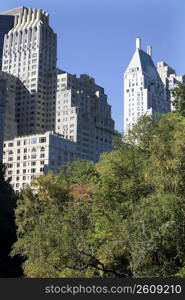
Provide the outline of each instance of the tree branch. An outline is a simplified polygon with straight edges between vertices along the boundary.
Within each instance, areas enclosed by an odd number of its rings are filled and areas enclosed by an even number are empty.
[[[89,262],[86,264],[80,267],[74,266],[65,265],[65,266],[61,268],[55,265],[52,266],[56,269],[56,270],[60,272],[67,268],[70,269],[80,271],[87,269],[90,267],[92,267],[99,271],[101,271],[105,273],[111,273],[115,275],[117,277],[125,278],[126,277],[125,274],[121,273],[119,273],[113,270],[108,268],[98,259],[94,256],[90,254],[83,251],[77,251],[81,254],[86,256],[90,258]]]

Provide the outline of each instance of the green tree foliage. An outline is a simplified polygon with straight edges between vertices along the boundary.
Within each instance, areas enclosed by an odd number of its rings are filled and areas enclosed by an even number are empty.
[[[98,175],[94,167],[94,163],[91,161],[81,161],[77,160],[77,161],[69,162],[68,161],[67,168],[65,167],[62,169],[59,175],[61,181],[64,185],[67,184],[67,185],[74,184],[85,184],[90,183],[92,179],[94,179],[99,176]]]
[[[114,152],[102,154],[100,161],[96,164],[86,161],[71,162],[58,176],[50,173],[46,176],[38,177],[31,188],[26,188],[16,210],[16,221],[18,228],[18,240],[15,244],[13,254],[21,253],[26,259],[24,266],[25,276],[30,277],[167,277],[174,276],[185,277],[185,202],[184,198],[185,184],[185,119],[180,113],[170,113],[156,117],[144,116],[127,136],[120,140]]]
[[[183,116],[185,117],[185,85],[183,83],[179,82],[177,86],[172,90],[172,94],[173,98],[172,104],[174,107],[176,112],[177,112]]]
[[[0,237],[1,241],[0,252],[1,255],[7,254],[10,250],[11,245],[13,241],[15,241],[15,233],[14,214],[14,209],[16,205],[16,197],[11,186],[8,181],[7,182],[4,178],[5,172],[5,167],[1,162],[0,165]]]

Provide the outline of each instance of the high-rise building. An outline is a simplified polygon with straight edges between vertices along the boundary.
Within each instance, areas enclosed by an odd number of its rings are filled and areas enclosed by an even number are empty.
[[[6,91],[5,83],[7,83],[1,77],[0,80],[0,161],[2,161],[3,157],[3,146],[4,130],[4,123],[5,115],[5,111]]]
[[[22,7],[5,12],[0,13],[6,16],[14,16],[14,26],[5,36],[4,40],[3,57],[2,70],[7,73],[13,75],[19,79],[16,85],[16,118],[18,131],[18,135],[38,133],[44,132],[48,130],[54,130],[55,126],[56,85],[56,36],[49,24],[49,17],[47,13],[40,9],[34,9]]]
[[[171,110],[174,110],[174,107],[172,103],[173,99],[172,90],[177,86],[179,82],[185,85],[185,75],[176,75],[176,72],[166,63],[162,61],[157,63],[157,70],[165,86],[166,94],[166,100],[170,102],[171,104]]]
[[[104,92],[104,89],[96,84],[94,78],[82,73],[79,78],[64,71],[58,70],[57,83],[57,93],[56,116],[56,127],[55,131],[63,135],[67,139],[77,142],[77,158],[80,159],[91,160],[95,162],[99,159],[100,154],[103,152],[108,152],[113,150],[114,122],[111,117],[111,107],[107,102],[107,96]]]
[[[134,54],[124,74],[124,132],[126,133],[128,129],[132,127],[142,115],[146,114],[165,113],[170,111],[170,105],[165,96],[165,90],[164,85],[157,71],[156,67],[153,62],[152,57],[152,47],[147,45],[147,52],[144,52],[141,48],[141,41],[138,36],[136,39],[136,49]]]
[[[15,119],[15,96],[16,98],[15,91],[16,79],[15,77],[4,72],[0,71],[0,162],[2,159],[3,139],[10,139],[14,138],[17,134],[17,125]]]
[[[5,17],[11,17],[14,22],[13,26],[4,34],[2,74],[6,81],[6,88],[9,96],[6,100],[7,113],[6,113],[4,130],[6,142],[13,139],[15,135],[20,137],[26,135],[43,134],[47,131],[54,130],[60,134],[69,142],[70,140],[76,143],[77,158],[91,160],[96,162],[102,152],[107,152],[113,150],[114,122],[111,117],[111,107],[107,102],[107,96],[104,92],[104,89],[96,84],[94,79],[83,73],[78,79],[76,76],[60,70],[56,68],[56,45],[57,41],[56,36],[49,24],[49,17],[47,13],[40,9],[34,9],[23,7],[19,7],[1,13],[0,16]]]
[[[4,102],[4,139],[10,139],[14,138],[17,134],[17,123],[15,119],[15,106],[16,92],[16,88],[17,78],[14,77],[14,76],[2,71],[0,71],[0,78],[4,80],[5,93]]]
[[[59,135],[53,132],[45,132],[47,133],[18,137],[4,142],[4,148],[3,161],[7,166],[5,178],[10,180],[10,182],[16,192],[20,192],[23,188],[38,176],[45,174],[50,170],[54,172],[54,173],[58,173],[60,169],[66,162],[76,160],[76,143],[64,139]]]
[[[14,25],[14,16],[4,15],[3,16],[0,12],[0,71],[2,67],[3,45],[4,45],[4,38],[5,34],[7,34]]]

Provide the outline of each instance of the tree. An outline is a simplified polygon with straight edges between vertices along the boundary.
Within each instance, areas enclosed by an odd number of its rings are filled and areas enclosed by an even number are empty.
[[[128,223],[129,240],[131,259],[131,268],[134,277],[169,277],[173,276],[184,266],[185,260],[185,200],[172,194],[165,193],[161,194],[158,194],[150,196],[144,199],[136,206],[133,214]]]
[[[0,164],[0,227],[1,247],[1,255],[7,255],[7,254],[10,250],[11,245],[13,241],[15,241],[15,233],[14,214],[14,209],[16,205],[16,197],[9,182],[4,179],[5,177],[5,167],[1,162]]]
[[[13,254],[21,253],[26,259],[24,266],[25,276],[33,277],[153,277],[184,276],[185,262],[185,204],[184,200],[185,182],[185,118],[177,112],[155,117],[144,116],[113,152],[102,154],[99,162],[95,165],[90,162],[72,162],[58,175],[50,174],[37,178],[32,187],[25,190],[16,210],[16,222],[18,229],[18,240],[15,244]]]
[[[60,179],[63,183],[64,184],[85,184],[90,182],[91,180],[92,179],[98,176],[98,175],[96,171],[94,163],[92,161],[88,161],[84,160],[83,161],[77,160],[78,161],[68,162],[66,165],[61,171],[59,175]]]
[[[9,255],[12,245],[16,240],[16,230],[14,212],[16,205],[17,196],[15,194],[9,182],[9,180],[5,180],[5,166],[0,162],[0,277],[12,277],[21,276],[20,262],[17,256],[12,259],[10,259]]]
[[[177,112],[181,115],[185,117],[185,85],[183,83],[179,82],[178,81],[178,85],[172,90],[173,101],[172,99],[172,104],[174,107],[176,112]]]

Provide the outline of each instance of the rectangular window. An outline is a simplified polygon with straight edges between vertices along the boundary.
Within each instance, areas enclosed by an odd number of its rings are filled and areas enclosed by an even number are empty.
[[[8,143],[8,147],[13,147],[13,143]]]
[[[37,142],[37,138],[32,138],[31,140],[31,144],[36,144]]]
[[[39,143],[45,143],[46,141],[46,137],[43,137],[39,138]]]

